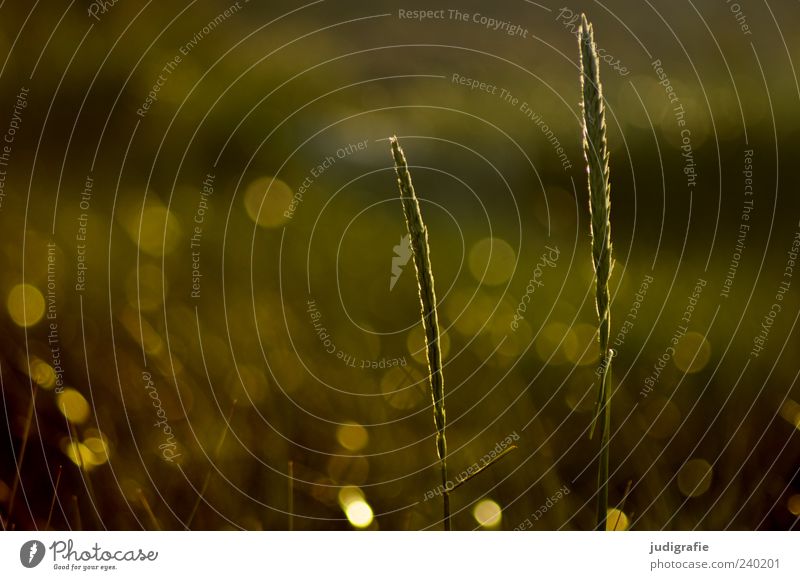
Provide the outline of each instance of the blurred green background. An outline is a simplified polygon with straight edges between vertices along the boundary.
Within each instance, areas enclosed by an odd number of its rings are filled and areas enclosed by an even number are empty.
[[[579,120],[580,84],[572,15],[586,11],[607,61],[600,66],[608,110],[616,266],[613,275],[614,395],[610,524],[620,529],[791,529],[800,515],[797,299],[800,281],[787,275],[800,218],[795,169],[800,150],[798,5],[781,2],[529,2],[424,4],[388,2],[119,2],[102,8],[88,2],[6,3],[0,7],[0,132],[6,149],[0,227],[3,267],[0,351],[3,414],[0,513],[5,527],[19,529],[441,529],[441,502],[424,497],[440,483],[414,268],[402,263],[405,226],[386,138],[396,133],[405,147],[429,232],[443,337],[450,472],[455,477],[513,434],[519,449],[452,493],[456,529],[591,529],[598,440],[587,438],[595,394],[597,352],[587,199]],[[687,325],[683,318],[698,280],[705,282]],[[530,303],[516,329],[511,324],[527,291]],[[401,16],[419,9],[440,11],[423,20]],[[679,126],[674,107],[683,106],[685,126]]]

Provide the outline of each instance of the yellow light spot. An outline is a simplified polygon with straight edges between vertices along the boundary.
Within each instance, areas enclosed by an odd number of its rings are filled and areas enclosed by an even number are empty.
[[[684,496],[694,498],[702,495],[710,489],[712,481],[712,468],[710,464],[703,459],[692,459],[685,464],[679,471],[677,481],[679,489]]]
[[[489,499],[484,499],[477,503],[473,509],[473,516],[480,525],[485,528],[495,528],[500,525],[502,518],[502,510],[499,504]]]
[[[165,206],[155,205],[145,209],[141,217],[141,224],[136,219],[136,225],[130,229],[128,233],[138,245],[142,251],[152,256],[159,257],[170,253],[177,245],[181,237],[181,228],[177,219]]]
[[[346,509],[349,504],[355,501],[364,500],[364,494],[359,487],[350,485],[341,488],[338,494],[338,500],[342,509]]]
[[[543,330],[541,330],[535,342],[535,349],[542,361],[549,362],[549,364],[561,364],[568,361],[566,352],[577,352],[577,340],[575,335],[569,327],[562,323],[558,322],[548,324]]]
[[[623,511],[615,508],[607,509],[606,527],[606,531],[626,531],[630,525],[629,519]]]
[[[487,295],[479,291],[473,296],[471,292],[454,292],[453,297],[445,302],[445,310],[448,317],[459,332],[466,336],[472,337],[482,329],[486,329],[486,322],[495,306],[495,302]]]
[[[345,511],[347,518],[354,527],[361,529],[368,527],[373,522],[373,512],[369,504],[362,500],[357,500],[348,505]]]
[[[68,442],[64,448],[64,452],[73,463],[79,467],[88,471],[95,466],[93,454],[89,448],[83,444],[78,442]]]
[[[427,364],[427,352],[425,340],[425,332],[422,325],[416,325],[408,334],[406,344],[409,352],[416,361],[421,364]],[[450,338],[448,334],[442,334],[440,337],[440,346],[442,357],[446,358],[450,350]]]
[[[800,404],[791,399],[787,399],[782,405],[780,411],[781,417],[796,428],[800,430]]]
[[[101,437],[91,437],[87,438],[83,441],[83,445],[90,451],[91,455],[89,462],[95,465],[102,465],[108,461],[110,454],[110,449],[108,444],[104,437],[100,436]]]
[[[484,238],[475,244],[472,248],[469,255],[469,269],[475,279],[486,285],[493,286],[502,284],[508,281],[514,273],[516,254],[512,247],[505,240],[498,238]]]
[[[787,502],[787,507],[790,513],[791,513],[795,516],[800,516],[800,495],[797,494],[790,496]]]
[[[31,379],[41,387],[48,390],[52,389],[56,383],[56,374],[53,368],[47,363],[37,357],[33,357],[30,362],[30,367]]]
[[[70,388],[65,388],[62,392],[57,395],[57,406],[67,420],[75,424],[79,424],[84,422],[89,418],[90,412],[90,407],[87,401],[77,390]]]
[[[340,504],[347,518],[354,527],[361,528],[366,528],[372,523],[373,517],[373,511],[365,499],[363,492],[357,486],[345,486],[339,491],[338,498]]]
[[[12,319],[18,326],[25,327],[33,326],[41,320],[44,314],[45,308],[45,301],[43,295],[35,286],[28,284],[18,284],[13,287],[9,293],[7,303],[7,308]]]
[[[289,219],[285,214],[290,208],[293,197],[292,189],[284,182],[274,177],[264,177],[255,180],[247,188],[244,195],[245,208],[249,217],[260,226],[268,228],[281,226]]]
[[[675,349],[673,360],[676,366],[681,370],[687,373],[696,373],[703,369],[707,364],[710,358],[711,351],[711,347],[709,343],[703,335],[696,332],[688,332],[679,342]]]
[[[591,325],[582,323],[575,325],[572,329],[572,333],[575,339],[574,341],[565,342],[564,351],[568,362],[582,366],[592,365],[598,362],[599,358],[599,346],[597,338],[597,328]]]
[[[337,428],[337,439],[342,447],[350,451],[358,451],[364,448],[368,444],[369,437],[366,429],[357,423],[347,423]]]
[[[532,340],[533,334],[530,324],[525,320],[518,321],[516,329],[509,333],[510,326],[508,322],[509,319],[505,319],[505,323],[502,328],[498,327],[493,327],[491,335],[493,343],[499,345],[496,352],[500,355],[505,357],[512,358],[519,356],[528,348]]]
[[[10,489],[4,481],[0,480],[0,503],[4,503],[9,500],[10,494]]]

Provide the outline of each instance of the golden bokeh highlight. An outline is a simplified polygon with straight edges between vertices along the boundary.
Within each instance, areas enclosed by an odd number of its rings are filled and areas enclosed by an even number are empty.
[[[251,220],[262,227],[269,228],[277,227],[287,222],[289,218],[284,214],[290,209],[294,194],[290,187],[282,180],[270,176],[257,179],[246,188],[244,195],[244,203],[246,211]]]
[[[487,320],[495,306],[495,302],[486,294],[479,291],[473,295],[471,292],[461,291],[456,291],[444,303],[445,314],[456,330],[465,336],[472,337],[484,328]]]
[[[368,445],[369,437],[368,432],[364,427],[357,423],[347,423],[338,427],[337,432],[337,439],[340,445],[346,449],[354,452],[359,451]]]
[[[578,342],[576,336],[568,326],[560,322],[553,322],[544,327],[539,333],[535,340],[535,350],[542,361],[551,364],[562,364],[569,361],[567,353],[576,353],[578,348]]]
[[[80,392],[72,388],[67,387],[62,392],[57,395],[56,402],[57,406],[68,421],[74,424],[80,424],[85,422],[90,416],[90,405]]]
[[[7,302],[7,307],[11,318],[19,327],[31,327],[40,321],[44,315],[45,311],[45,301],[43,296],[39,289],[32,285],[28,284],[17,284],[9,291]]]
[[[359,529],[363,529],[369,527],[373,520],[373,513],[372,509],[366,501],[363,493],[357,486],[345,486],[339,491],[338,498],[339,503],[349,522],[355,527]]]
[[[574,341],[565,342],[564,349],[564,353],[568,362],[582,366],[587,366],[595,364],[599,361],[599,354],[598,331],[596,327],[589,324],[580,323],[572,326],[572,334]]]
[[[171,253],[177,246],[181,239],[182,230],[176,217],[164,206],[157,204],[146,208],[141,217],[141,225],[137,219],[135,227],[130,228],[128,232],[133,241],[137,243],[140,249],[151,256],[156,257]]]
[[[474,278],[483,284],[490,286],[500,285],[510,280],[514,272],[516,260],[516,254],[512,247],[504,239],[487,237],[474,244],[470,251],[468,262],[470,271]]]
[[[800,517],[800,494],[796,494],[789,497],[787,501],[787,509],[792,515]]]
[[[37,357],[32,357],[30,361],[30,376],[32,380],[44,389],[49,390],[53,389],[55,387],[57,378],[55,371],[51,365]]]
[[[783,419],[800,431],[800,404],[791,399],[786,399],[781,406],[779,413]]]
[[[95,467],[95,465],[93,461],[94,455],[90,449],[85,445],[79,442],[68,442],[64,447],[64,453],[76,466],[87,471]]]
[[[629,529],[630,523],[628,516],[622,511],[616,508],[607,509],[606,527],[606,531],[625,531]]]
[[[373,520],[373,511],[367,502],[362,500],[358,500],[349,504],[345,510],[345,514],[352,525],[357,528],[362,529],[369,527]]]
[[[83,444],[92,454],[91,462],[95,465],[102,465],[108,461],[111,453],[109,445],[106,438],[103,435],[99,434],[96,436],[86,437],[83,442]]]
[[[695,498],[705,494],[711,487],[713,472],[712,466],[705,459],[692,459],[682,466],[678,474],[677,481],[680,492],[686,497]]]
[[[674,355],[672,360],[677,368],[687,373],[695,373],[701,371],[709,363],[711,352],[711,348],[710,344],[702,334],[692,331],[683,336],[676,346]]]
[[[494,501],[490,499],[485,499],[478,502],[473,509],[473,516],[480,526],[485,528],[492,529],[499,527],[502,520],[502,508]]]
[[[497,344],[497,354],[508,358],[513,359],[519,356],[529,348],[533,337],[533,331],[530,325],[525,319],[518,322],[516,330],[508,333],[509,326],[506,319],[502,329],[493,325],[491,337],[493,344]]]

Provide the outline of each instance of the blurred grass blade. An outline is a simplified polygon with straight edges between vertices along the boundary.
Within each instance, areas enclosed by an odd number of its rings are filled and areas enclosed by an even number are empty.
[[[456,483],[452,487],[450,491],[457,489],[481,473],[482,473],[490,467],[496,464],[502,459],[517,449],[517,445],[512,445],[486,463],[463,479],[458,479]]]

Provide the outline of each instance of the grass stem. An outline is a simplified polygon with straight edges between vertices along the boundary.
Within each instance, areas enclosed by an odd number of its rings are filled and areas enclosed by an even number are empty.
[[[591,222],[592,254],[596,286],[596,303],[599,325],[600,367],[600,384],[595,419],[599,426],[600,436],[600,452],[599,457],[596,530],[605,530],[608,507],[608,484],[611,405],[611,361],[613,353],[609,348],[610,318],[610,303],[609,280],[613,264],[611,239],[610,206],[609,153],[607,145],[604,101],[599,75],[599,61],[591,25],[582,14],[579,37],[581,69],[583,124],[583,146],[588,176]]]
[[[45,526],[45,530],[50,530],[51,523],[55,505],[58,497],[58,490],[63,470],[63,466],[59,465],[56,480],[54,485],[53,494],[50,507],[49,509],[47,521]]]
[[[31,391],[31,399],[26,418],[21,445],[17,460],[15,475],[10,493],[8,512],[6,517],[7,523],[11,522],[14,509],[16,496],[21,480],[21,476],[23,464],[25,457],[35,412],[36,397],[38,392],[38,385],[34,384]]]
[[[451,530],[450,515],[450,504],[446,460],[447,451],[445,432],[446,423],[439,325],[429,247],[428,231],[423,221],[417,197],[411,179],[404,153],[396,137],[391,137],[391,145],[406,223],[410,237],[418,285],[423,325],[425,331],[430,384],[433,402],[434,420],[437,433],[436,438],[437,452],[440,464],[443,494],[443,518],[445,530]]]

